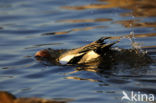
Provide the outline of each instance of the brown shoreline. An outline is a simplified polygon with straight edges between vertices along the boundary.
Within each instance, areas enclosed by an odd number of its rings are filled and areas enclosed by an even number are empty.
[[[8,92],[4,91],[0,91],[0,103],[68,103],[65,101],[58,101],[50,99],[37,98],[35,97],[27,98],[21,97],[23,98],[17,98],[12,94]]]

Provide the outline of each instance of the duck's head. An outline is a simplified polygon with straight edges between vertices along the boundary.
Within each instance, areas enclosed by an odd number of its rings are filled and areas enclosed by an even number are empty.
[[[51,55],[47,49],[43,50],[41,50],[37,52],[36,51],[35,57],[37,60],[48,59],[52,58],[51,57]]]
[[[56,50],[49,48],[47,49],[41,50],[35,53],[35,58],[40,61],[44,61],[51,62],[53,64],[58,64],[58,59],[61,54],[67,50],[60,49],[62,50]]]

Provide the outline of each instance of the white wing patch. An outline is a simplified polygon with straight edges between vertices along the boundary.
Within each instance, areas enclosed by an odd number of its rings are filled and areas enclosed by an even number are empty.
[[[99,58],[97,57],[101,56],[92,50],[88,52],[82,57],[82,59],[78,62],[81,63],[86,63],[92,61],[94,59]]]
[[[61,58],[59,62],[62,64],[66,64],[76,55],[70,55],[66,56],[62,58]]]
[[[73,54],[62,57],[59,61],[60,63],[64,65],[65,64],[66,64],[73,58],[81,55],[85,53],[79,53],[77,54]]]
[[[93,51],[90,51],[86,54],[87,58],[86,56],[86,61],[92,60],[93,59],[99,57],[99,55],[92,50]]]
[[[79,63],[83,62],[81,63],[86,62],[92,61],[91,60],[99,57],[99,55],[92,50],[90,51],[84,55],[80,61],[79,62]],[[71,59],[77,56],[79,56],[85,53],[80,53],[78,54],[73,54],[65,56],[61,58],[60,58],[59,62],[64,65],[68,63]]]

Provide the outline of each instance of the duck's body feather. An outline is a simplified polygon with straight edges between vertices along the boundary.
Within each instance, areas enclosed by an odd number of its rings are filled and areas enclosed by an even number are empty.
[[[114,64],[117,62],[125,62],[131,65],[132,65],[138,62],[139,65],[141,65],[141,63],[146,63],[144,64],[151,62],[151,61],[150,57],[145,54],[142,53],[138,54],[137,55],[136,50],[128,49],[119,49],[121,50],[113,49],[112,46],[113,45],[120,41],[116,41],[108,44],[103,41],[107,39],[110,37],[103,37],[98,40],[86,45],[79,48],[68,50],[62,49],[58,50],[48,49],[42,50],[36,53],[35,56],[39,59],[45,58],[53,64],[65,65],[68,64],[87,64],[102,65],[106,65],[104,64],[110,65]]]

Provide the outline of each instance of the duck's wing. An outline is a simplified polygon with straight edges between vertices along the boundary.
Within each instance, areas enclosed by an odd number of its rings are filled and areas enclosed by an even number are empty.
[[[106,44],[104,44],[95,51],[99,54],[103,53],[102,54],[108,51],[109,51],[112,46],[120,41],[120,40],[110,43]]]
[[[105,44],[101,46],[102,49],[109,48],[120,41],[119,39],[118,41],[116,41],[112,43]]]
[[[70,50],[64,53],[60,56],[58,60],[65,64],[66,63],[71,63],[72,61],[72,63],[79,60],[80,59],[82,59],[80,58],[88,52],[88,51],[95,50],[99,47],[101,47],[104,43],[105,45],[104,40],[105,40],[111,37],[103,37],[99,39],[98,40],[86,45],[82,47]]]
[[[84,46],[85,47],[80,47],[83,48],[80,52],[80,53],[87,52],[92,50],[95,51],[95,52],[100,54],[101,52],[105,52],[111,49],[109,48],[120,41],[120,40],[110,43],[107,44],[107,43],[103,41],[110,38],[111,37],[104,37],[100,38],[100,39],[89,44]]]
[[[79,53],[81,53],[86,52],[91,50],[95,50],[100,47],[104,45],[105,44],[107,44],[103,41],[110,38],[111,37],[109,37],[102,37],[96,41],[93,42],[82,47],[78,48],[77,49]]]
[[[110,38],[112,37],[102,37],[96,41],[94,42],[99,43],[103,43],[104,41],[105,40]]]

